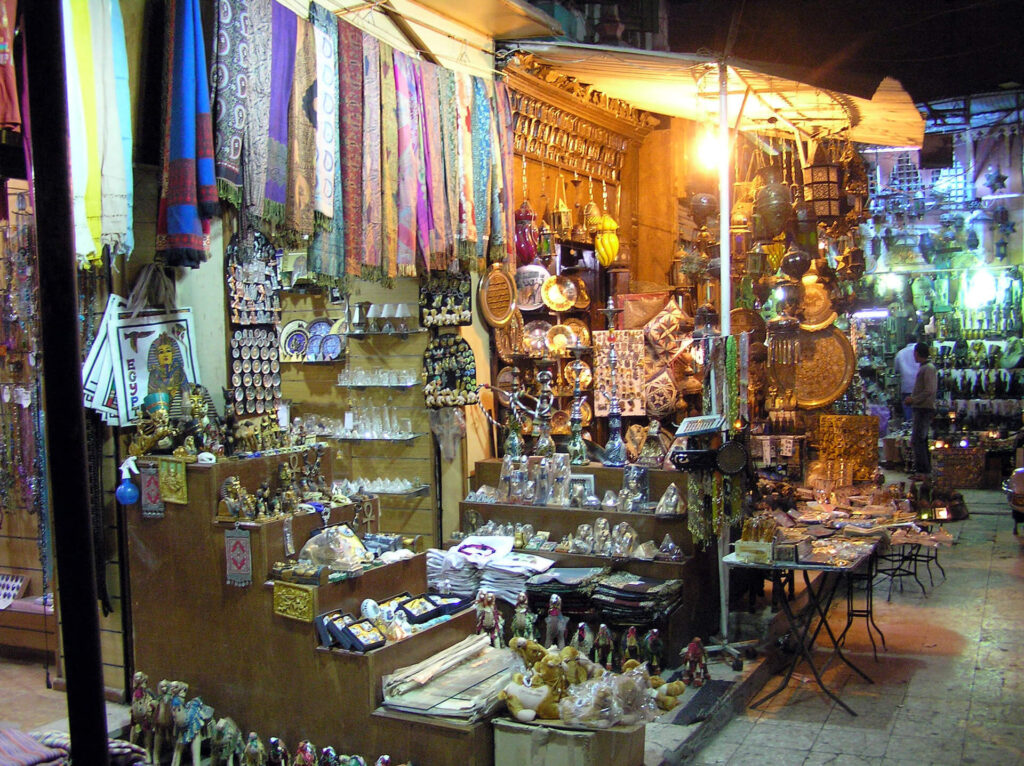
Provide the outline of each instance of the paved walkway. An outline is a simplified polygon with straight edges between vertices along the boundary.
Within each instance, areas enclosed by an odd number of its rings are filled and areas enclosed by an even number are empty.
[[[964,492],[972,518],[948,527],[960,539],[954,547],[941,549],[940,560],[949,576],[944,580],[933,566],[934,587],[923,574],[926,596],[910,581],[886,603],[884,591],[876,585],[875,620],[885,635],[888,648],[875,662],[862,620],[858,618],[845,643],[852,660],[876,681],[870,685],[843,665],[827,670],[828,683],[859,715],[851,716],[820,692],[811,677],[794,678],[783,692],[760,710],[743,709],[689,763],[753,766],[808,766],[964,764],[1024,764],[1024,556],[1024,530],[1020,539],[1012,534],[1013,522],[1000,492]],[[831,623],[841,629],[845,622],[845,601],[837,598]]]

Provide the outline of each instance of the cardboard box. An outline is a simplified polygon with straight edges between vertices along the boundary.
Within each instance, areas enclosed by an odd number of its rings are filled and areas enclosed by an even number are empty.
[[[603,730],[587,730],[563,728],[551,725],[521,723],[506,719],[494,719],[494,738],[495,766],[610,766],[641,766],[644,761],[645,726],[641,724],[630,726],[618,726]]]

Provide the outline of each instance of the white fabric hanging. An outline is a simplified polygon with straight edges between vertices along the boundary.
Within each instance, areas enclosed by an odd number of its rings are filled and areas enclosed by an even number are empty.
[[[74,42],[71,4],[70,0],[62,0],[63,31],[68,108],[69,136],[75,244],[75,250],[81,261],[96,250],[89,228],[85,204],[85,194],[89,171],[84,113],[81,95],[81,88]]]

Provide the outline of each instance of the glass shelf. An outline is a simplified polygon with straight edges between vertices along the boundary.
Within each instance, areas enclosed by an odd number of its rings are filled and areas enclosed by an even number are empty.
[[[363,384],[336,383],[334,387],[354,389],[372,389],[376,388],[385,389],[410,389],[422,385],[422,381],[416,381],[409,383],[405,383],[385,384],[381,383]]]
[[[398,337],[404,340],[408,335],[427,333],[428,328],[415,328],[402,332],[396,331],[392,332],[370,331],[349,331],[341,334],[349,337],[353,337],[359,339],[367,337]]]
[[[366,490],[367,494],[377,495],[391,497],[416,497],[426,495],[429,491],[431,485],[424,484],[409,490],[396,492],[374,491]]]
[[[378,442],[390,442],[395,443],[412,441],[426,435],[427,432],[418,432],[396,437],[376,437],[370,438],[354,436],[340,437],[332,436],[328,437],[340,442],[359,442],[363,441]]]

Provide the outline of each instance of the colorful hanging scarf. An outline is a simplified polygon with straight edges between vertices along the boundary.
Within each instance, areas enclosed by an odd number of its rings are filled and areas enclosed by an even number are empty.
[[[459,173],[459,185],[458,254],[460,259],[469,260],[475,256],[477,233],[474,205],[473,182],[474,170],[472,144],[473,108],[473,81],[471,75],[459,71],[456,75],[457,114],[457,142]]]
[[[356,249],[347,252],[351,273],[367,279],[381,279],[381,197],[382,189],[381,166],[381,57],[382,47],[378,40],[370,35],[363,33],[361,46],[363,59],[363,108],[364,130],[362,163],[363,177],[362,197],[363,203],[363,259],[360,266],[359,253]]]
[[[444,211],[447,217],[445,227],[448,246],[452,251],[448,253],[448,261],[445,266],[451,266],[459,223],[459,185],[457,105],[455,74],[450,69],[438,68],[438,86],[440,110],[440,124],[443,153],[445,205]]]
[[[75,250],[82,268],[89,269],[99,258],[89,259],[90,254],[95,254],[96,250],[91,235],[86,214],[85,193],[89,172],[87,141],[80,81],[73,32],[71,0],[62,0],[63,28],[69,127],[73,211],[75,242]]]
[[[445,185],[446,178],[444,170],[444,149],[441,137],[441,111],[439,85],[439,73],[442,68],[424,61],[420,66],[422,87],[421,94],[422,114],[424,130],[424,152],[429,206],[432,214],[430,248],[427,267],[444,269],[448,264],[451,243],[447,233],[448,215]]]
[[[380,100],[382,157],[381,162],[381,187],[383,191],[381,199],[381,264],[386,281],[393,278],[397,272],[395,256],[398,246],[397,180],[398,176],[398,136],[397,95],[394,69],[393,48],[382,44],[380,55]]]
[[[491,256],[515,265],[514,230],[513,180],[514,176],[513,131],[512,109],[508,89],[505,82],[496,80],[494,84],[495,123],[496,127],[496,144],[500,158],[499,183],[499,194],[498,199],[500,226],[497,239],[504,245],[504,252]]]
[[[248,53],[250,26],[247,4],[244,0],[218,0],[214,30],[215,58],[211,71],[211,84],[214,95],[213,109],[215,132],[215,164],[219,197],[237,208],[241,205],[243,180],[242,173],[243,148],[248,115],[248,88],[250,59]]]
[[[412,101],[415,148],[417,159],[416,192],[416,216],[417,252],[421,260],[414,260],[411,266],[411,272],[403,275],[415,277],[417,262],[428,265],[432,244],[433,215],[430,206],[428,182],[429,172],[429,157],[427,153],[422,74],[422,61],[410,58],[409,63],[413,86]]]
[[[288,175],[288,141],[289,135],[288,110],[293,81],[296,50],[297,16],[278,2],[272,3],[272,53],[270,103],[267,158],[267,172],[265,189],[264,218],[277,225],[284,223]]]
[[[315,40],[312,25],[304,18],[297,20],[295,66],[288,112],[288,188],[285,207],[285,226],[301,237],[311,235],[314,228],[314,193],[316,169],[316,113],[317,81]]]
[[[88,158],[88,175],[84,191],[85,211],[96,262],[100,262],[102,253],[101,234],[102,229],[101,218],[102,212],[101,189],[101,166],[99,150],[99,133],[95,69],[93,57],[93,41],[91,35],[91,19],[89,2],[73,2],[72,31],[80,85],[85,132],[85,147]]]
[[[342,256],[346,259],[345,270],[352,274],[359,274],[359,258],[362,253],[363,221],[363,70],[362,31],[340,18],[337,22],[338,42],[340,135],[339,160],[341,179],[340,195],[343,200],[345,226],[343,232]]]
[[[416,76],[412,58],[399,51],[394,51],[394,67],[397,98],[398,156],[397,197],[398,223],[398,245],[395,257],[397,273],[404,276],[415,275],[415,261],[418,242],[426,202],[420,200],[422,169],[422,159],[419,131]]]
[[[267,179],[269,130],[272,96],[271,91],[271,77],[273,57],[272,40],[273,13],[271,0],[248,0],[248,9],[250,28],[248,52],[249,66],[247,121],[243,149],[243,204],[247,214],[243,219],[244,226],[255,228],[258,221],[263,217]]]
[[[158,215],[156,249],[158,255],[166,265],[197,267],[207,257],[209,242],[209,218],[219,213],[213,155],[213,144],[205,52],[198,0],[169,0],[168,13],[173,22],[169,33],[168,52],[167,100],[164,106],[165,120],[164,130],[163,185]]]
[[[133,135],[131,119],[131,105],[129,85],[129,71],[123,20],[120,4],[111,2],[111,16],[113,51],[113,59],[118,119],[121,136],[121,146],[124,177],[125,226],[120,248],[129,257],[134,249],[134,239],[133,224],[134,216]]]
[[[335,183],[336,167],[338,162],[339,120],[338,97],[339,93],[338,44],[336,16],[318,3],[310,3],[310,20],[313,26],[315,45],[316,87],[316,155],[314,201],[315,213],[321,225],[330,226],[335,213],[334,199],[336,192]]]
[[[473,170],[473,195],[476,229],[475,251],[478,259],[484,258],[485,244],[489,235],[489,210],[492,168],[492,118],[486,82],[481,77],[472,76],[473,91],[472,132],[471,138]]]

